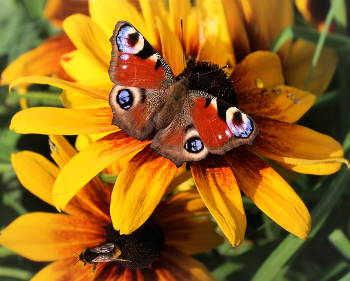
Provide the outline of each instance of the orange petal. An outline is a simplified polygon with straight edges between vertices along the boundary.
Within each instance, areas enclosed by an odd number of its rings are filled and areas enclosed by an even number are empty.
[[[260,158],[242,147],[239,147],[225,154],[230,166],[234,173],[240,188],[250,200],[269,217],[286,230],[303,239],[307,239],[311,226],[311,220],[309,212],[300,198],[284,179],[280,176]]]
[[[152,218],[160,225],[167,224],[174,219],[183,220],[190,220],[196,217],[205,215],[210,214],[204,203],[202,199],[196,190],[189,190],[191,191],[180,192],[177,194],[168,198],[160,203],[152,214]]]
[[[250,54],[241,62],[236,66],[232,74],[234,88],[237,94],[237,99],[240,104],[240,93],[247,90],[257,88],[264,88],[270,90],[275,88],[279,85],[284,85],[284,78],[282,72],[281,63],[279,57],[275,53],[264,51],[259,51]]]
[[[38,272],[30,281],[48,281],[46,280],[55,281],[63,281],[61,280],[70,281],[77,281],[88,280],[91,276],[91,271],[88,267],[84,267],[81,262],[76,265],[72,268],[76,261],[77,261],[77,257],[73,258],[70,258],[57,261],[48,265]]]
[[[193,255],[205,252],[214,249],[223,243],[223,237],[219,236],[216,232],[217,224],[211,221],[207,218],[202,219],[190,220],[183,220],[175,219],[167,224],[163,224],[161,225],[163,229],[167,229],[164,232],[165,243],[176,248],[189,255]]]
[[[250,45],[246,29],[244,25],[243,12],[238,2],[231,0],[222,0],[225,7],[226,18],[231,41],[233,44],[236,61],[240,61],[251,52],[250,49]]]
[[[75,14],[80,14],[89,15],[89,5],[88,1],[65,0],[48,0],[46,4],[44,12],[44,16],[59,28],[62,28],[62,22],[69,16]]]
[[[126,135],[123,131],[118,131],[120,132],[112,133],[95,142],[79,153],[62,169],[55,183],[53,191],[53,197],[57,210],[64,210],[66,205],[77,192],[97,174],[116,159],[123,157],[130,153],[143,147],[150,143],[150,141],[146,141],[142,142]]]
[[[176,35],[162,19],[156,16],[156,21],[159,31],[162,47],[162,55],[163,57],[169,65],[175,77],[179,75],[182,71],[184,67],[183,64],[183,51],[179,39]]]
[[[192,174],[189,170],[188,172],[186,168],[186,163],[184,163],[178,170],[177,174],[176,175],[168,187],[166,193],[165,193],[166,195],[171,193],[176,188],[181,184],[191,178]]]
[[[273,91],[267,91],[264,89],[255,89],[246,91],[240,93],[239,98],[240,99],[239,108],[248,114],[252,114],[290,123],[293,123],[299,120],[310,108],[313,104],[316,98],[316,96],[308,92],[302,91],[295,88],[283,85],[279,85]]]
[[[246,228],[246,218],[240,191],[235,176],[231,170],[224,156],[216,155],[209,155],[208,157],[200,162],[195,162],[191,163],[192,174],[198,190],[203,200],[220,227],[227,237],[232,245],[237,246],[243,242]]]
[[[303,89],[310,70],[313,57],[316,48],[315,44],[299,39],[293,44],[288,63],[283,68],[287,83],[292,86],[301,89]],[[338,60],[337,51],[334,49],[323,47],[318,61],[313,73],[309,84],[307,90],[318,96],[326,90],[333,76],[337,66]]]
[[[152,279],[151,274],[153,272],[145,272],[145,280],[155,280],[162,281],[175,280],[198,281],[214,281],[216,280],[210,273],[203,264],[191,257],[174,248],[170,247],[166,247],[163,251],[160,260],[155,262],[152,269],[156,271],[157,277]]]
[[[88,220],[61,214],[37,213],[29,213],[18,218],[7,227],[1,231],[0,242],[1,245],[29,259],[37,261],[51,261],[74,257],[76,256],[73,251],[80,252],[87,247],[97,245],[104,242],[106,234],[104,228],[95,224]]]
[[[93,87],[86,86],[82,84],[79,84],[63,80],[48,77],[38,76],[30,76],[26,77],[20,77],[13,81],[10,85],[10,89],[20,84],[25,83],[50,84],[49,85],[74,92],[90,96],[91,97],[108,101],[109,99],[109,94],[110,90],[105,90]]]
[[[17,78],[24,76],[37,75],[49,75],[55,72],[61,71],[60,59],[63,54],[73,51],[76,48],[66,34],[61,34],[50,38],[45,41],[38,47],[24,54],[11,63],[1,74],[1,85],[9,84]],[[22,91],[26,90],[27,86],[33,82],[27,80],[27,83],[22,85],[19,89]]]
[[[94,109],[69,109],[46,107],[38,107],[36,108],[31,108],[20,111],[12,118],[10,129],[23,134],[33,133],[40,134],[66,135],[91,134],[117,130],[117,126],[111,125],[112,119],[111,107]]]
[[[218,236],[215,230],[217,226],[216,224],[206,218],[199,219],[195,219],[196,217],[205,215],[209,213],[197,191],[193,189],[194,190],[179,193],[161,202],[152,215],[152,219],[164,230],[165,243],[179,249],[185,253],[191,255],[201,253],[215,248],[223,242],[222,237]]]
[[[56,179],[60,171],[58,167],[41,155],[33,152],[27,151],[23,151],[16,154],[11,154],[11,159],[12,165],[16,173],[18,178],[23,186],[33,194],[47,203],[53,205],[52,192],[53,186]]]
[[[329,174],[339,170],[343,163],[349,165],[349,162],[343,158],[344,152],[341,145],[334,139],[326,135],[317,132],[305,127],[274,120],[268,118],[253,116],[254,119],[259,129],[259,134],[255,140],[253,146],[248,148],[256,153],[277,161],[288,164],[284,167],[294,169],[292,165],[303,166],[314,165],[314,167],[307,167],[305,173],[310,172],[313,174]],[[297,170],[304,173],[303,167],[298,167]],[[322,165],[327,164],[326,167]]]
[[[163,196],[168,186],[174,177],[178,169],[176,167],[174,163],[166,158],[159,156],[157,152],[152,149],[148,146],[140,152],[132,159],[129,162],[124,171],[119,174],[112,193],[110,211],[114,228],[124,234],[130,234],[141,226],[151,215]]]
[[[63,27],[68,36],[70,37],[76,47],[88,61],[89,61],[97,68],[105,72],[108,72],[110,62],[111,54],[111,45],[108,37],[103,31],[90,17],[83,15],[79,14],[75,14],[67,18],[63,23]]]

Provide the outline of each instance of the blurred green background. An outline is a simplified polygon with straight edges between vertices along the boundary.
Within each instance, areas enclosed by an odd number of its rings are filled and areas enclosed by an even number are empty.
[[[337,280],[350,280],[350,173],[344,166],[340,172],[329,176],[317,176],[301,175],[290,182],[291,175],[282,170],[278,170],[290,183],[306,204],[311,213],[313,226],[309,239],[304,241],[289,234],[260,211],[250,200],[243,196],[248,223],[245,241],[239,248],[232,248],[228,243],[213,251],[195,257],[205,263],[218,280],[310,280],[314,281]],[[19,216],[28,212],[57,212],[54,208],[41,201],[21,186],[10,164],[10,154],[23,150],[31,150],[42,154],[49,159],[48,137],[39,135],[21,135],[9,130],[10,119],[20,108],[18,95],[9,96],[7,85],[0,88],[0,228],[2,229]],[[346,17],[349,13],[349,1],[341,1],[346,10],[339,10],[335,17],[339,39],[329,36],[327,42],[336,45],[340,58],[338,68],[327,92],[316,100],[315,105],[298,123],[331,136],[343,144],[348,160],[350,149],[349,121],[350,103],[350,40],[347,33]],[[17,57],[39,45],[42,41],[58,32],[43,16],[42,12],[45,5],[46,0],[0,0],[0,72]],[[47,264],[28,260],[0,246],[0,281],[21,280],[28,280],[40,269]],[[54,96],[50,99],[32,99],[28,101],[29,106],[61,106],[57,89],[42,85],[33,85],[28,90],[38,92],[52,92]],[[301,29],[310,30],[296,10],[295,22]],[[312,40],[312,34],[304,33]],[[68,139],[74,144],[74,138]]]

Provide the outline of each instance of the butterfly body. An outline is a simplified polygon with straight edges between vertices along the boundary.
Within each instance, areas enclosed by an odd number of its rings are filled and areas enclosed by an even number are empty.
[[[110,103],[113,114],[112,124],[117,125],[129,135],[140,140],[145,140],[151,136],[155,136],[150,146],[160,155],[166,157],[172,161],[179,167],[186,161],[198,161],[206,157],[208,153],[223,154],[235,147],[245,144],[252,145],[254,140],[258,133],[258,129],[253,119],[238,109],[231,81],[223,70],[206,62],[193,64],[185,68],[181,74],[175,78],[169,66],[140,33],[129,22],[119,21],[111,38],[112,46],[112,56],[109,74],[112,81],[116,84],[110,94]],[[226,93],[231,94],[231,99],[224,101]]]

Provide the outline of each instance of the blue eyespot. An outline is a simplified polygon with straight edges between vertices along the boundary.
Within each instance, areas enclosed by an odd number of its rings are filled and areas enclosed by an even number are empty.
[[[195,137],[191,138],[186,142],[184,147],[188,152],[193,153],[197,153],[201,152],[204,148],[204,144],[203,143],[199,137]]]
[[[133,100],[133,96],[129,89],[123,89],[119,91],[116,98],[118,103],[122,109],[127,110],[132,106]]]

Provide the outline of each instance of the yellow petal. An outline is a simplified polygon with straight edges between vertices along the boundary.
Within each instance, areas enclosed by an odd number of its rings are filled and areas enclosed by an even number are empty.
[[[118,21],[123,20],[130,22],[131,24],[135,26],[151,45],[155,43],[156,39],[155,35],[151,30],[151,33],[149,29],[141,15],[135,8],[133,5],[125,1],[112,2],[107,0],[97,1],[90,1],[89,5],[91,17],[93,21],[97,23],[107,36],[108,38],[112,36],[116,25]]]
[[[38,76],[30,76],[26,77],[22,77],[15,79],[10,85],[10,89],[20,84],[25,83],[50,84],[49,85],[60,88],[65,90],[69,90],[74,92],[84,94],[95,98],[104,100],[108,101],[109,97],[109,90],[106,90],[92,87],[63,80],[48,77]]]
[[[63,27],[65,31],[70,38],[73,42],[76,47],[82,54],[87,60],[91,62],[93,66],[98,68],[105,72],[109,72],[108,71],[111,55],[111,45],[108,37],[98,25],[90,18],[84,15],[79,14],[75,14],[67,18],[63,23]]]
[[[289,165],[321,165],[317,170],[317,167],[311,168],[310,172],[317,174],[323,173],[328,174],[339,170],[343,162],[349,166],[349,162],[343,158],[344,152],[341,145],[334,139],[326,135],[317,132],[305,127],[278,121],[262,117],[253,116],[254,121],[256,122],[259,129],[259,134],[255,140],[253,146],[248,148],[256,153],[279,162],[286,163],[286,168],[293,167]],[[299,170],[303,168],[299,166]],[[322,165],[327,164],[326,167]]]
[[[199,281],[214,281],[216,280],[210,273],[203,264],[191,257],[172,247],[166,247],[163,251],[160,260],[155,263],[153,268],[157,274],[157,280],[161,281],[174,280]],[[145,280],[152,280],[151,275],[150,277]]]
[[[200,24],[204,33],[203,36],[207,41],[211,41],[211,43],[215,45],[219,42],[221,46],[225,46],[224,53],[228,60],[225,64],[227,63],[231,69],[236,64],[233,52],[233,48],[229,33],[225,12],[225,8],[222,1],[210,0],[202,0],[197,2],[197,5],[199,9],[200,17]],[[212,61],[216,63],[216,61]]]
[[[30,281],[48,281],[46,280],[55,281],[63,281],[61,280],[70,281],[76,281],[89,280],[91,277],[91,270],[89,270],[88,266],[84,267],[82,263],[78,264],[72,268],[76,261],[77,261],[77,257],[73,258],[70,258],[57,261],[48,265],[38,272]],[[83,1],[78,1],[81,2]]]
[[[71,77],[77,81],[87,80],[106,76],[108,77],[108,73],[107,73],[96,67],[88,60],[84,57],[80,51],[76,50],[69,53],[64,54],[61,58],[61,64],[63,68]]]
[[[16,154],[11,154],[11,161],[18,178],[23,186],[36,196],[44,201],[49,204],[53,205],[52,192],[53,186],[56,179],[60,171],[58,167],[41,155],[33,152],[27,151],[23,151]]]
[[[61,171],[55,183],[53,191],[53,197],[57,210],[64,210],[66,205],[76,193],[96,175],[113,161],[145,146],[151,142],[149,141],[142,142],[128,136],[122,131],[112,133],[95,142],[75,156]]]
[[[243,92],[240,93],[239,104],[239,108],[246,113],[250,114],[250,113],[290,123],[293,123],[299,120],[310,108],[313,104],[316,98],[316,96],[308,92],[284,85],[280,85],[271,91],[266,91],[263,89],[256,89]]]
[[[1,245],[29,259],[37,261],[52,261],[76,256],[72,250],[79,252],[89,246],[97,245],[104,242],[105,238],[105,231],[103,227],[84,219],[60,214],[38,213],[29,213],[18,218],[5,229],[1,231],[0,242]]]
[[[170,1],[169,4],[169,16],[168,21],[170,29],[173,31],[178,38],[182,38],[182,31],[180,21],[180,19],[183,19],[183,30],[187,30],[187,18],[191,10],[191,4],[190,0],[179,0],[177,1]]]
[[[242,147],[239,147],[225,154],[229,164],[235,175],[240,188],[250,200],[269,217],[286,230],[303,239],[307,239],[311,226],[311,217],[306,207],[300,198],[284,179],[280,176],[260,158]]]
[[[231,42],[233,42],[234,52],[236,61],[240,61],[251,52],[250,49],[250,45],[246,29],[244,25],[243,14],[240,6],[238,2],[233,0],[222,0],[225,7],[226,18]]]
[[[187,26],[185,30],[184,28],[184,39],[185,53],[191,55],[191,56],[196,57],[197,55],[200,42],[199,43],[200,38],[199,33],[200,33],[199,20],[198,10],[194,7],[192,7],[189,14],[187,18]]]
[[[95,108],[108,107],[109,105],[107,101],[103,100],[96,99],[89,96],[78,93],[73,92],[64,90],[61,95],[60,98],[64,107],[74,109],[88,109]]]
[[[51,156],[55,161],[60,168],[62,169],[77,153],[76,151],[63,136],[57,135],[51,135],[49,136],[50,142]],[[56,178],[59,175],[57,174]]]
[[[48,0],[45,7],[44,12],[44,16],[55,25],[59,28],[62,28],[62,23],[64,19],[71,15],[79,13],[80,14],[89,15],[89,3],[86,1],[64,0]]]
[[[82,135],[78,135],[76,140],[75,147],[77,151],[81,151],[87,147],[94,142],[111,133],[117,132],[115,131],[111,131],[113,132],[106,132],[95,134]],[[120,130],[116,130],[118,131]]]
[[[156,21],[159,31],[162,47],[162,55],[163,57],[169,65],[175,77],[179,75],[182,71],[184,67],[183,62],[183,52],[181,44],[178,37],[176,35],[162,19],[156,16]]]
[[[1,85],[11,84],[18,77],[34,75],[49,75],[53,73],[61,71],[60,59],[63,54],[73,51],[76,48],[66,34],[61,34],[50,38],[45,41],[38,47],[24,54],[11,63],[1,74]],[[26,84],[22,84],[19,88],[21,91],[25,91],[27,86],[33,82],[28,81]]]
[[[192,175],[190,171],[187,171],[186,167],[186,163],[184,163],[178,170],[177,174],[168,187],[168,188],[165,194],[169,194],[177,187],[181,184],[188,180]]]
[[[147,147],[130,160],[124,171],[119,174],[112,193],[110,211],[114,228],[124,234],[130,234],[141,226],[151,215],[163,196],[168,186],[178,170],[173,162],[161,156],[151,148]]]
[[[40,134],[67,135],[90,134],[112,131],[116,130],[117,126],[111,125],[112,117],[111,108],[87,109],[69,109],[45,107],[38,107],[36,108],[31,108],[20,111],[12,118],[10,129],[23,134],[33,133]]]
[[[227,161],[224,156],[216,155],[209,155],[208,157],[200,162],[193,162],[191,165],[192,174],[198,190],[207,207],[232,245],[237,246],[243,242],[247,223],[242,201],[241,194],[235,176],[229,167]]]
[[[293,44],[288,64],[283,66],[287,84],[300,89],[303,89],[311,67],[311,64],[316,47],[316,45],[298,38],[298,40]],[[306,90],[318,95],[322,94],[327,88],[333,76],[337,66],[338,60],[337,50],[325,47],[324,47],[321,52],[318,62],[314,70],[309,84]]]
[[[240,104],[240,92],[256,88],[264,88],[268,90],[274,89],[279,85],[284,85],[284,76],[283,78],[281,63],[279,57],[275,53],[264,51],[259,51],[250,54],[241,62],[236,66],[232,74],[233,84],[235,90],[237,94],[237,99]]]

